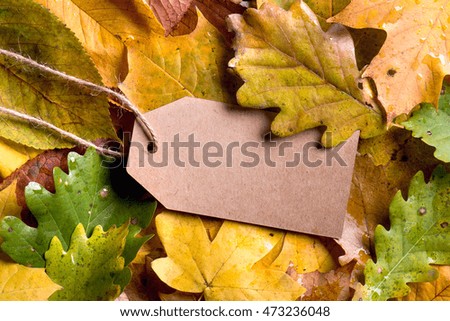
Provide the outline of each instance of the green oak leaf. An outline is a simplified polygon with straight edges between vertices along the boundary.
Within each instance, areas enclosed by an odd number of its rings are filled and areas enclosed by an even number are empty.
[[[390,229],[386,230],[383,226],[379,225],[375,231],[375,246],[377,261],[369,260],[364,270],[365,278],[365,284],[361,291],[361,297],[365,300],[386,300],[390,298],[402,297],[410,292],[407,282],[427,282],[435,280],[438,276],[438,271],[429,265],[434,264],[450,265],[450,253],[449,249],[450,239],[450,175],[442,166],[438,166],[433,173],[429,182],[425,184],[423,172],[419,172],[414,176],[410,184],[407,200],[404,200],[400,191],[395,196],[390,206]]]
[[[75,229],[71,238],[69,249],[65,250],[60,240],[55,236],[52,240],[49,249],[45,254],[46,264],[46,272],[53,281],[64,288],[55,292],[49,297],[49,300],[69,300],[73,301],[102,300],[113,300],[119,296],[122,289],[121,285],[115,283],[115,278],[130,269],[124,265],[125,261],[121,255],[124,249],[125,242],[128,231],[128,224],[125,224],[118,228],[112,227],[108,231],[104,232],[101,226],[96,226],[93,231],[91,237],[88,238],[81,222]]]
[[[378,135],[386,130],[382,114],[374,101],[370,99],[370,85],[366,90],[359,89],[369,84],[358,83],[359,72],[356,66],[353,43],[351,37],[344,27],[335,24],[327,32],[323,32],[315,15],[304,2],[295,2],[288,11],[270,3],[264,3],[259,10],[249,9],[242,15],[230,15],[230,25],[236,33],[235,47],[236,51],[235,58],[228,63],[246,83],[237,92],[238,103],[242,106],[256,108],[279,107],[280,111],[272,124],[272,131],[279,136],[286,136],[319,126],[326,126],[331,135],[323,135],[322,140],[323,145],[328,147],[336,145],[350,137],[357,130],[361,130],[361,137],[366,138]]]
[[[444,82],[445,90],[444,94],[440,96],[438,110],[432,104],[424,103],[421,106],[419,110],[413,112],[408,121],[402,123],[406,129],[411,130],[414,137],[420,138],[427,144],[435,147],[436,149],[434,154],[436,158],[448,163],[450,160],[450,85]]]
[[[109,105],[106,95],[100,94],[93,95],[91,91],[82,88],[58,77],[26,65],[0,53],[0,94],[2,106],[41,119],[87,140],[93,140],[99,138],[117,138],[109,114]],[[46,9],[30,0],[0,0],[0,48],[20,54],[42,64],[79,78],[101,85],[101,79],[94,65],[77,38],[68,28]],[[49,149],[74,146],[73,142],[43,128],[37,128],[22,120],[2,114],[0,118],[0,136],[17,143],[39,149]]]
[[[25,188],[25,196],[28,207],[36,218],[38,224],[37,228],[29,227],[18,218],[10,216],[5,217],[0,223],[0,235],[4,240],[0,248],[18,263],[35,267],[45,267],[44,254],[54,236],[58,237],[64,249],[69,247],[71,236],[76,226],[81,223],[89,237],[95,227],[99,225],[105,229],[131,222],[123,255],[126,266],[131,262],[142,244],[148,240],[150,236],[136,237],[137,233],[148,226],[156,206],[156,202],[138,202],[134,200],[120,198],[112,188],[110,180],[110,172],[107,166],[107,159],[96,152],[93,148],[89,148],[84,156],[72,152],[68,154],[68,164],[69,174],[64,173],[60,168],[55,168],[53,173],[56,191],[53,195],[36,182],[32,182]]]

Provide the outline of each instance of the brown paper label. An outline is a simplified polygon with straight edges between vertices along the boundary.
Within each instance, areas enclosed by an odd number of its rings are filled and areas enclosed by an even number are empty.
[[[247,109],[212,101],[186,97],[144,115],[153,127],[157,141],[157,149],[153,154],[147,150],[147,139],[140,127],[135,125],[131,143],[127,171],[164,206],[168,209],[305,233],[334,237],[341,236],[349,193],[359,134],[355,133],[349,140],[332,149],[321,148],[320,142],[321,132],[315,128],[287,138],[278,138],[270,135],[270,125],[275,113],[258,110]]]

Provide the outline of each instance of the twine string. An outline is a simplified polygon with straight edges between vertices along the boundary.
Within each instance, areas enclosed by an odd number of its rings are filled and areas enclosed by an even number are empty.
[[[16,53],[6,50],[0,48],[0,54],[7,56],[27,65],[57,76],[81,87],[89,88],[97,93],[100,92],[107,94],[111,97],[123,107],[131,111],[135,116],[137,121],[147,137],[150,143],[156,146],[157,142],[152,128],[146,119],[136,106],[125,96],[112,90],[109,88],[86,81],[41,64],[33,60]],[[97,146],[71,133],[63,130],[47,122],[37,118],[0,106],[0,112],[9,114],[10,115],[30,122],[39,126],[45,127],[57,132],[61,135],[70,139],[80,144],[87,146]],[[102,152],[112,155],[116,155],[117,153],[106,149],[100,148]],[[96,149],[100,151],[98,147]]]

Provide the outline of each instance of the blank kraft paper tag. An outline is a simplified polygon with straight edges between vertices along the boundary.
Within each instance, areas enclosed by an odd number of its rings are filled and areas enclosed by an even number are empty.
[[[270,112],[243,108],[218,102],[186,97],[144,115],[153,127],[157,141],[157,149],[152,153],[147,150],[148,139],[139,126],[135,124],[127,167],[127,171],[167,209],[288,230],[331,237],[341,237],[359,136],[355,134],[345,142],[331,149],[320,147],[321,130],[313,129],[285,138],[273,137],[270,133],[270,124],[276,114]]]

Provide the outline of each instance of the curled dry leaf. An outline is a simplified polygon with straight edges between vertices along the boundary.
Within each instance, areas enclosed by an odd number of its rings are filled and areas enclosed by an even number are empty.
[[[346,8],[334,17],[330,18],[327,22],[337,22],[355,28],[373,28],[384,29],[387,33],[386,41],[378,54],[372,61],[362,76],[374,79],[378,93],[378,98],[385,108],[389,123],[398,115],[408,112],[418,104],[424,102],[432,103],[437,107],[443,79],[446,74],[450,74],[450,3],[446,0],[422,0],[418,1],[402,0],[387,1],[381,0],[353,0]]]

